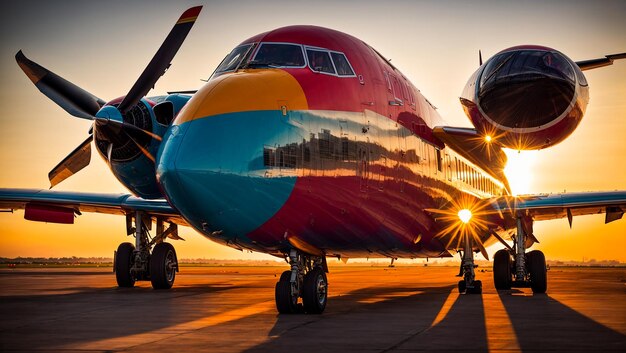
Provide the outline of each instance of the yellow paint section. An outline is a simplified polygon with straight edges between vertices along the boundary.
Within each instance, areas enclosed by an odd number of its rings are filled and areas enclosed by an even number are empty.
[[[308,105],[305,94],[297,80],[291,74],[279,69],[265,69],[261,70],[244,70],[236,73],[226,74],[211,80],[194,95],[181,111],[173,124],[179,125],[189,121],[210,116],[234,112],[268,110],[282,110],[282,106],[286,104],[286,110],[308,110]]]

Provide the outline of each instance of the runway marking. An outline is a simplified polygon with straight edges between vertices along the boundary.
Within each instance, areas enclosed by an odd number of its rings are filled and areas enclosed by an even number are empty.
[[[273,300],[252,305],[238,309],[231,310],[217,314],[204,317],[190,321],[148,332],[112,338],[89,342],[77,345],[71,345],[59,347],[66,349],[103,350],[118,350],[156,342],[204,328],[218,325],[258,314],[270,310],[275,310],[275,305]]]
[[[431,328],[437,325],[444,320],[447,315],[452,307],[459,297],[458,289],[453,289],[448,296],[442,307],[437,315],[431,324],[429,328]]]
[[[498,294],[484,294],[483,292],[482,296],[484,312],[485,326],[486,335],[489,352],[497,352],[505,350],[508,352],[521,352],[517,336],[507,312]]]

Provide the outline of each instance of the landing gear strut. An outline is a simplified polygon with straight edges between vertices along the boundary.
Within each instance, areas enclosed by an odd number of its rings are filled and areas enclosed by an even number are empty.
[[[172,287],[178,267],[178,263],[176,253],[172,245],[164,242],[164,238],[171,237],[179,240],[176,224],[171,224],[166,230],[162,219],[157,218],[156,222],[157,228],[156,236],[152,239],[149,234],[153,221],[142,212],[137,212],[133,215],[127,215],[127,233],[135,235],[135,245],[127,242],[120,244],[115,255],[114,266],[118,287],[133,287],[137,280],[150,280],[154,289],[168,289]]]
[[[462,255],[461,274],[464,278],[458,282],[458,287],[459,293],[474,294],[482,294],[482,282],[475,279],[475,273],[474,269],[477,267],[474,263],[474,255],[472,249],[472,239],[470,234],[467,231],[464,235],[464,250]]]
[[[275,298],[277,310],[282,314],[298,313],[305,312],[311,314],[319,314],[323,312],[326,306],[328,295],[328,283],[326,275],[327,268],[324,256],[320,257],[308,255],[293,249],[288,254],[287,261],[291,266],[291,270],[283,272],[275,287]],[[302,303],[297,302],[302,297]]]
[[[541,251],[536,250],[526,253],[526,247],[528,235],[524,225],[524,221],[522,217],[517,217],[517,233],[514,239],[514,245],[512,253],[514,254],[514,261],[511,260],[511,253],[505,249],[497,251],[494,257],[493,271],[495,288],[499,290],[505,290],[514,287],[530,287],[534,293],[545,293],[547,289],[547,271],[545,257]]]

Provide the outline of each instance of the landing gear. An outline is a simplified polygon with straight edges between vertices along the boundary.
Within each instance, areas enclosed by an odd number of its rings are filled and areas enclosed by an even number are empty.
[[[528,234],[532,234],[532,230],[526,231],[529,226],[524,224],[522,217],[518,217],[517,222],[517,233],[514,239],[514,247],[512,252],[514,253],[514,260],[511,264],[511,256],[509,251],[503,249],[495,253],[494,260],[493,271],[495,288],[499,290],[505,290],[514,287],[530,287],[535,294],[545,293],[547,289],[547,268],[544,254],[538,250],[531,251],[526,254],[526,249],[528,241]],[[511,273],[514,268],[514,275]]]
[[[463,280],[459,281],[458,286],[459,293],[472,294],[482,294],[482,282],[475,279],[475,273],[474,269],[477,267],[474,263],[474,255],[472,249],[472,239],[470,234],[466,233],[464,236],[464,249],[462,259],[461,269]]]
[[[134,216],[127,215],[127,228],[128,234],[135,234],[135,245],[128,242],[120,244],[116,253],[114,267],[118,287],[133,287],[137,280],[150,280],[154,289],[168,289],[172,287],[178,267],[176,252],[171,244],[163,242],[165,238],[170,237],[180,239],[177,234],[177,228],[175,224],[171,224],[166,230],[162,219],[157,218],[156,222],[157,228],[157,235],[151,239],[149,234],[152,224],[152,220],[141,212],[136,212]]]
[[[284,314],[288,314],[305,312],[309,314],[321,314],[326,307],[328,291],[328,283],[326,275],[327,269],[324,257],[311,256],[300,252],[296,250],[291,250],[288,257],[288,261],[291,266],[291,270],[283,272],[275,287],[275,297],[276,307],[279,313]],[[299,298],[302,298],[302,304],[298,303]]]

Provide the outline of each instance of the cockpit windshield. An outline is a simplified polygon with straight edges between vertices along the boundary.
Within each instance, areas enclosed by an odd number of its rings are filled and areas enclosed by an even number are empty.
[[[225,58],[221,63],[216,70],[216,73],[221,73],[235,70],[240,64],[252,46],[252,44],[246,44],[237,47],[228,55]]]
[[[504,80],[509,80],[517,76],[521,79],[521,76],[536,75],[541,75],[558,77],[566,79],[571,82],[575,82],[574,71],[570,64],[560,53],[535,50],[517,50],[519,51],[507,52],[498,55],[491,59],[483,71],[480,83],[481,87]]]
[[[262,43],[259,48],[253,60],[248,63],[247,67],[305,67],[305,61],[301,45],[282,43]]]

